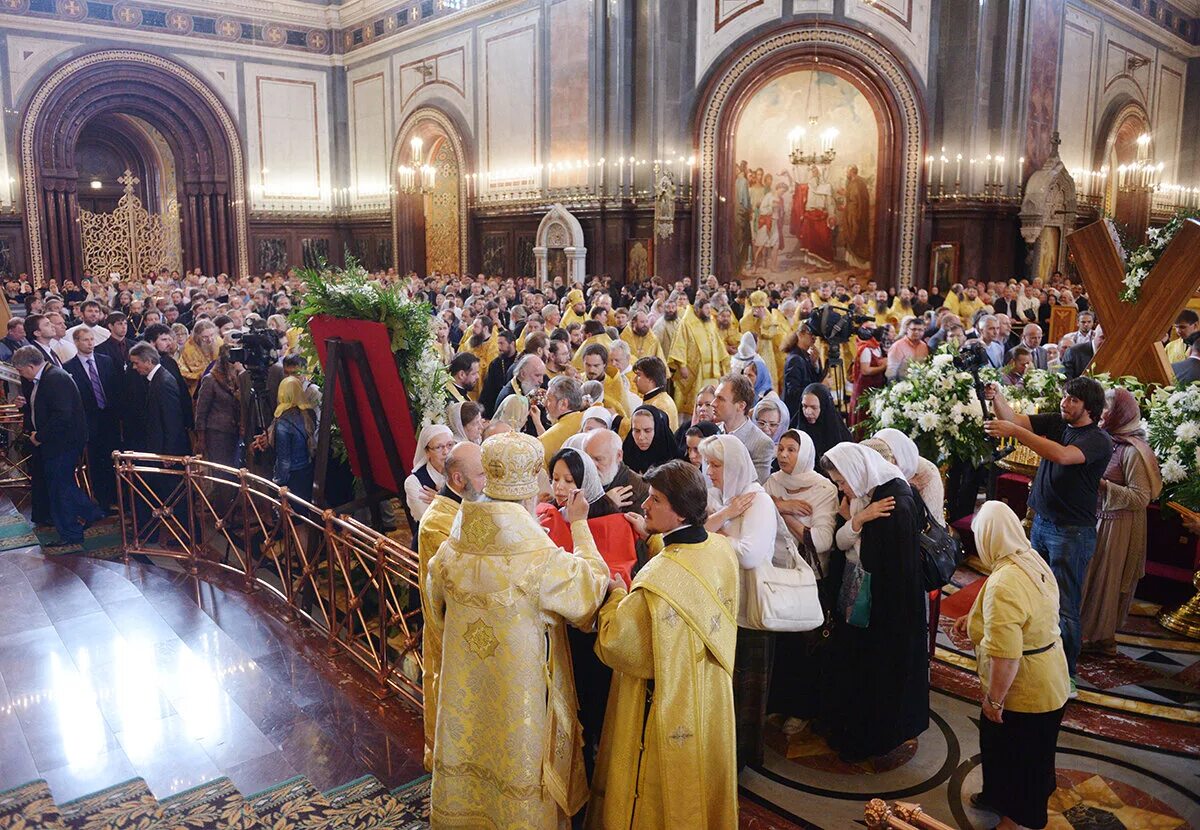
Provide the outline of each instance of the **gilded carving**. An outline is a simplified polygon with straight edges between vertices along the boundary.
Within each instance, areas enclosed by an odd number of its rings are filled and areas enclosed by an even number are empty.
[[[140,180],[127,170],[120,180],[126,187],[115,211],[111,213],[96,213],[80,209],[80,221],[85,270],[100,275],[114,273],[129,275],[162,270],[181,270],[179,206],[172,198],[164,214],[150,214],[132,190]]]
[[[459,218],[459,174],[457,161],[448,140],[444,139],[438,143],[431,162],[437,169],[435,189],[428,197],[426,217],[426,266],[429,271],[436,270],[443,273],[458,273],[460,269],[459,258],[460,227]]]

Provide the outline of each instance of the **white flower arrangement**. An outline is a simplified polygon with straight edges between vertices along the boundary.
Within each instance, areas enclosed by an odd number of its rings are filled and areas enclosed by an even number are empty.
[[[887,427],[894,427],[908,434],[917,444],[923,456],[939,464],[959,460],[977,463],[991,455],[991,447],[983,431],[982,408],[977,398],[972,374],[954,369],[952,347],[947,346],[928,361],[911,363],[906,380],[872,391],[866,410],[868,425],[872,431]]]
[[[1148,429],[1149,441],[1159,461],[1164,484],[1163,501],[1176,501],[1191,510],[1200,511],[1200,381],[1187,386],[1163,387],[1156,390],[1150,400],[1149,406]]]
[[[1193,212],[1178,212],[1163,228],[1152,228],[1147,231],[1147,243],[1136,249],[1129,255],[1126,264],[1122,290],[1118,296],[1123,302],[1134,303],[1138,301],[1143,284],[1163,253],[1186,220],[1197,215]]]

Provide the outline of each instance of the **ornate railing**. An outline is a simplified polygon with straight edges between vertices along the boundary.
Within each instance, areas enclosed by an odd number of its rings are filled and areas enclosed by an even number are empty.
[[[351,517],[316,507],[269,480],[247,471],[188,457],[117,451],[114,455],[124,557],[142,554],[181,561],[192,574],[223,572],[239,580],[246,592],[267,591],[283,604],[283,616],[290,621],[302,620],[327,637],[330,654],[345,653],[374,676],[380,698],[395,693],[421,705],[420,611],[417,596],[418,555],[395,541]]]

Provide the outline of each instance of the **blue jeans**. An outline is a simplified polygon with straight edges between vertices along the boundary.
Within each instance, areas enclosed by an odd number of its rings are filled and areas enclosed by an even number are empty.
[[[1058,525],[1039,515],[1035,515],[1031,536],[1031,545],[1048,562],[1058,582],[1060,607],[1060,627],[1070,675],[1074,678],[1081,645],[1080,607],[1083,582],[1096,545],[1096,525]]]
[[[75,450],[53,454],[42,453],[42,461],[50,497],[50,508],[56,530],[63,543],[82,543],[84,538],[84,522],[90,523],[103,518],[104,513],[75,483],[75,469],[81,450]]]

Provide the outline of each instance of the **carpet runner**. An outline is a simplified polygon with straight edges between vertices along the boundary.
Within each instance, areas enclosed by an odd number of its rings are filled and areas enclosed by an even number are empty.
[[[427,776],[391,791],[372,776],[365,776],[322,794],[304,776],[290,779],[260,793],[244,797],[226,777],[158,801],[142,779],[134,779],[57,806],[45,780],[36,780],[0,794],[0,830],[225,830],[416,830],[429,827],[430,780]]]

